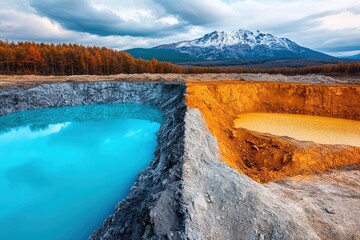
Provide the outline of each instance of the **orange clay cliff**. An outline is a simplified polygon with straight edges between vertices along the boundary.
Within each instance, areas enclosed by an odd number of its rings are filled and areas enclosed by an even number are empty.
[[[196,82],[188,81],[187,88],[186,104],[191,108],[198,108],[202,114],[212,134],[217,138],[219,149],[224,161],[231,167],[261,183],[278,180],[288,176],[317,173],[347,165],[356,164],[360,161],[360,148],[341,145],[324,145],[311,142],[304,142],[293,139],[255,132],[244,129],[237,129],[233,127],[234,121],[239,114],[254,112],[283,113],[315,115],[356,120],[360,120],[360,86],[355,84],[342,85],[282,83],[228,81],[206,82]]]

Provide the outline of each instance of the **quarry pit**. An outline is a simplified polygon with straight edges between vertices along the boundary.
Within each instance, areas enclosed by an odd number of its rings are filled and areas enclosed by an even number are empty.
[[[329,117],[360,121],[360,86],[356,81],[342,82],[321,76],[310,76],[308,82],[298,81],[307,77],[263,76],[251,76],[246,79],[241,75],[231,76],[178,76],[179,82],[174,75],[168,79],[163,75],[158,76],[136,76],[136,84],[130,78],[94,79],[89,82],[83,79],[54,78],[50,80],[27,80],[25,84],[11,84],[9,78],[5,79],[0,94],[0,115],[37,108],[104,103],[137,103],[154,105],[163,112],[164,122],[158,134],[158,145],[155,152],[155,157],[150,166],[140,173],[127,198],[118,203],[112,215],[91,235],[90,239],[351,239],[360,239],[360,147],[341,145],[322,144],[248,130],[243,128],[235,128],[234,121],[239,114],[254,113],[285,113]]]
[[[212,134],[217,138],[221,154],[230,167],[234,168],[259,182],[268,182],[295,175],[319,173],[327,170],[358,163],[360,158],[360,148],[341,145],[323,145],[312,142],[304,142],[282,137],[241,129],[234,128],[234,121],[239,114],[250,113],[285,113],[318,116],[356,120],[360,120],[360,86],[353,84],[343,86],[327,84],[320,84],[316,85],[296,83],[277,83],[226,81],[220,82],[187,82],[187,94],[186,103],[191,108],[196,108],[200,110]]]

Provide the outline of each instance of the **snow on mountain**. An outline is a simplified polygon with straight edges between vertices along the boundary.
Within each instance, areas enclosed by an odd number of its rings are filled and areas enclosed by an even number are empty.
[[[184,54],[187,54],[193,57],[210,61],[245,59],[276,59],[299,58],[329,58],[330,56],[300,46],[294,42],[286,38],[279,38],[271,34],[258,31],[254,32],[240,29],[238,30],[229,32],[225,31],[220,32],[216,31],[209,33],[198,39],[187,41],[183,41],[176,43],[161,45],[153,49],[172,49]]]
[[[214,47],[219,49],[223,48],[227,46],[242,45],[247,45],[253,48],[260,45],[265,45],[271,48],[280,49],[284,49],[292,51],[299,45],[285,38],[279,38],[274,36],[270,34],[265,34],[259,31],[254,32],[246,30],[237,30],[230,32],[223,31],[221,32],[215,31],[211,33],[207,34],[201,38],[190,41],[183,41],[176,44],[176,48],[189,47]]]

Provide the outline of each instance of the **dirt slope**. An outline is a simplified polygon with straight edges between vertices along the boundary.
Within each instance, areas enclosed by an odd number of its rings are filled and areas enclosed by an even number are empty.
[[[360,86],[355,84],[338,85],[322,84],[311,84],[264,82],[221,81],[223,82],[187,82],[188,88],[186,102],[190,108],[199,108],[212,134],[218,139],[220,151],[223,158],[230,166],[260,182],[266,182],[300,174],[309,174],[360,162],[360,148],[341,145],[323,145],[310,142],[303,142],[292,139],[254,132],[243,129],[237,129],[233,128],[233,122],[237,115],[250,112],[264,112],[302,114],[360,120]]]

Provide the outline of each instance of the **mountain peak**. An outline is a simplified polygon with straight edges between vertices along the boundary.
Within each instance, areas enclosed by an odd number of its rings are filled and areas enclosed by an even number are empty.
[[[141,49],[142,53],[139,53],[140,50],[132,51],[137,57],[156,58],[172,62],[212,62],[222,62],[226,61],[230,62],[247,61],[297,59],[306,59],[310,58],[317,59],[331,58],[331,56],[300,46],[294,42],[286,38],[280,38],[269,33],[265,33],[259,30],[253,31],[239,29],[232,31],[214,31],[194,40],[177,42],[158,46],[148,51]]]
[[[256,46],[265,45],[271,48],[281,50],[286,50],[293,51],[298,45],[290,40],[283,38],[279,38],[268,33],[264,33],[258,30],[254,32],[247,30],[241,29],[231,31],[216,31],[206,34],[202,37],[194,40],[188,41],[184,41],[174,44],[175,48],[194,47],[211,47],[221,49],[231,46],[240,45],[248,46],[252,49],[256,47]]]

